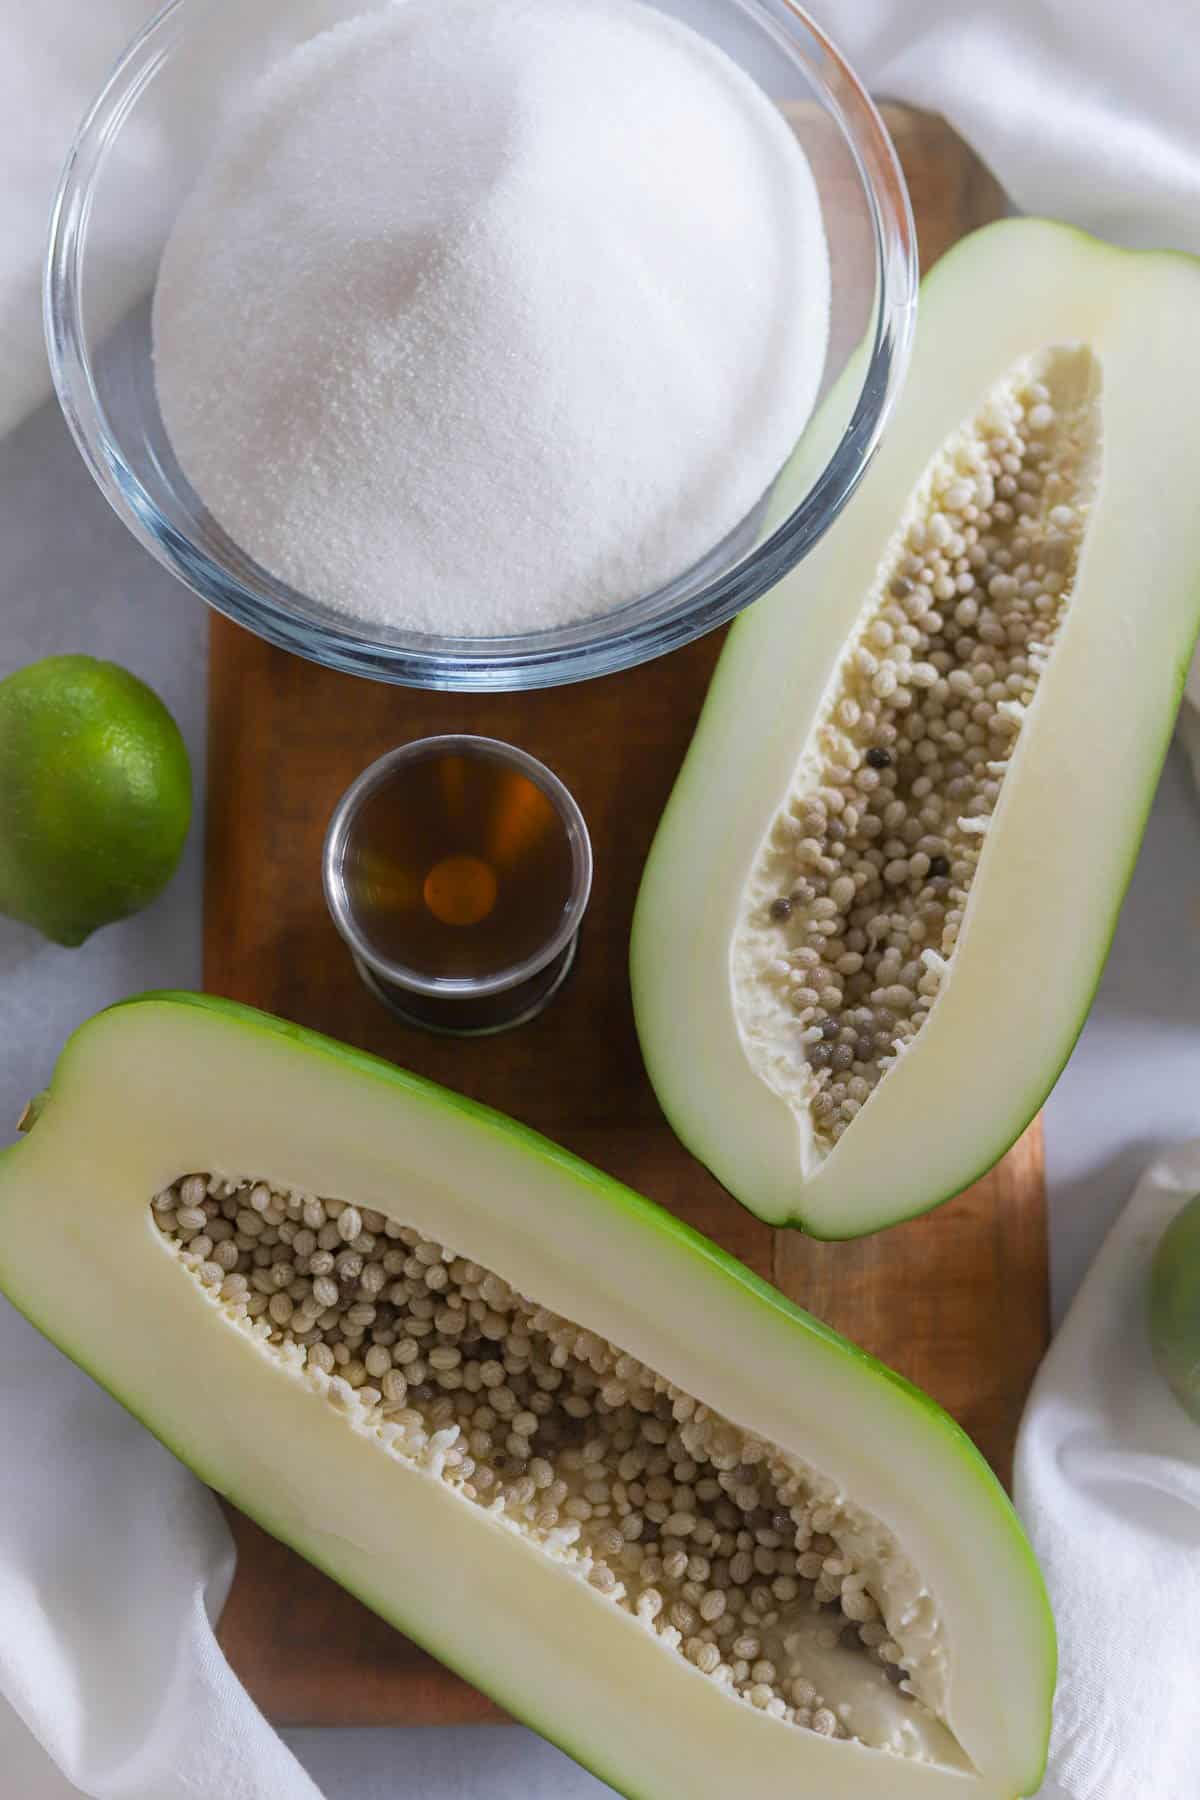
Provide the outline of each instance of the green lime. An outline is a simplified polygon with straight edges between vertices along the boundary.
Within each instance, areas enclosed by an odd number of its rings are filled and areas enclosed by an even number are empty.
[[[1149,1320],[1151,1344],[1156,1364],[1183,1407],[1200,1423],[1200,1196],[1190,1200],[1166,1228],[1156,1250],[1152,1264],[1149,1297]]]
[[[158,894],[178,865],[191,817],[191,776],[187,751],[174,719],[155,693],[123,667],[82,655],[61,655],[32,664],[0,681],[0,911],[34,926],[54,942],[77,947],[98,927],[138,911]]]

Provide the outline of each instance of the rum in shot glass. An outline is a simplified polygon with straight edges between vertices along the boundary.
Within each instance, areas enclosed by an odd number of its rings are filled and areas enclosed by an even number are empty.
[[[543,764],[517,747],[480,736],[452,735],[419,739],[384,755],[365,770],[342,796],[329,825],[323,855],[324,891],[331,915],[368,990],[405,1022],[444,1034],[479,1035],[510,1029],[536,1016],[555,994],[571,968],[592,879],[591,843],[580,809],[562,782]]]

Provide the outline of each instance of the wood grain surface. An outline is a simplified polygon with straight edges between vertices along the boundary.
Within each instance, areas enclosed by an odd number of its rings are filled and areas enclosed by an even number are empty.
[[[771,1230],[743,1210],[680,1146],[663,1119],[643,1069],[633,1027],[626,963],[631,914],[644,855],[688,743],[721,642],[718,634],[645,667],[578,687],[531,694],[475,696],[410,692],[343,677],[285,655],[214,616],[211,643],[205,978],[210,991],[258,1005],[356,1044],[498,1107],[554,1137],[699,1227],[803,1304],[929,1389],[961,1421],[1006,1478],[1018,1413],[1049,1333],[1041,1140],[1037,1127],[977,1186],[933,1215],[857,1244],[825,1245]],[[441,731],[479,731],[515,741],[553,766],[579,798],[593,836],[597,877],[575,971],[543,1017],[508,1035],[478,1041],[439,1039],[402,1027],[364,992],[323,908],[319,875],[321,840],[336,798],[368,762],[397,742]],[[291,1553],[230,1511],[240,1555],[219,1635],[232,1664],[269,1716],[280,1724],[452,1723],[498,1716],[489,1703]],[[891,107],[886,112],[911,184],[925,267],[967,229],[1002,212],[1002,194],[943,121]]]

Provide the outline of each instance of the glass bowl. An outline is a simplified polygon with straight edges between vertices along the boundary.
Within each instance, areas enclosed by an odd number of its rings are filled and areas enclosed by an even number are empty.
[[[662,8],[719,43],[790,114],[813,164],[831,253],[832,304],[822,403],[791,457],[749,518],[690,571],[667,586],[578,623],[516,635],[467,639],[361,625],[271,576],[238,548],[207,512],[173,459],[156,403],[151,356],[150,300],[157,263],[172,220],[229,108],[263,70],[295,44],[339,19],[375,9],[370,0],[172,0],[131,45],[85,119],[66,163],[53,215],[45,288],[45,327],[56,392],[80,451],[109,502],[149,552],[220,612],[277,645],[337,669],[415,687],[502,691],[554,685],[614,671],[664,653],[724,623],[774,585],[809,552],[851,497],[876,447],[904,375],[915,316],[917,269],[915,232],[903,176],[879,114],[837,50],[792,0],[672,0]]]

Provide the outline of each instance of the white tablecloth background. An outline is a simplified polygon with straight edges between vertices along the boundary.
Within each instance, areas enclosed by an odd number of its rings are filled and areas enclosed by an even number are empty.
[[[1011,0],[1001,5],[840,0],[820,10],[882,90],[944,107],[1000,161],[1021,199],[1135,240],[1200,233],[1193,165],[1177,146],[1194,142],[1197,18],[1190,0],[1151,0],[1136,8]],[[1047,1109],[1055,1312],[1060,1315],[1095,1248],[1155,1147],[1195,1134],[1200,1072],[1200,847],[1195,798],[1177,750],[1166,771],[1104,981],[1083,1038]],[[85,650],[126,662],[157,687],[174,711],[203,771],[204,612],[136,548],[93,489],[54,410],[46,405],[0,443],[0,673],[50,651]],[[209,1606],[218,1608],[227,1573],[214,1523],[167,1457],[9,1309],[0,1305],[0,1404],[10,1431],[0,1470],[0,1534],[19,1529],[31,1465],[44,1466],[44,1504],[61,1518],[59,1565],[47,1579],[113,1647],[113,1663],[144,1653],[135,1599],[123,1606],[111,1583],[113,1546],[92,1531],[99,1496],[147,1483],[157,1498],[151,1533],[171,1508],[196,1505],[195,1550],[210,1559]],[[0,1135],[50,1073],[57,1048],[74,1024],[107,1002],[146,986],[199,984],[200,818],[183,869],[167,894],[140,918],[104,932],[77,953],[48,946],[29,930],[0,919]],[[575,1800],[607,1791],[533,1736],[511,1727],[464,1730],[291,1732],[287,1739],[331,1800],[379,1800],[400,1794],[451,1800]],[[77,108],[71,89],[98,58],[113,16],[140,11],[137,0],[0,0],[0,118],[27,120],[8,170],[6,256],[42,206],[34,190]],[[41,378],[30,366],[27,303],[0,258],[0,418],[8,366],[10,417],[37,394]],[[63,1800],[77,1791],[49,1772],[43,1755],[6,1712],[0,1719],[1,1791],[17,1800]],[[105,1718],[74,1709],[83,1697],[63,1690],[39,1700],[76,1719],[79,1754],[103,1763]],[[1112,128],[1079,159],[1081,119],[1104,107]],[[25,1598],[0,1579],[0,1639]],[[1145,207],[1147,168],[1156,176],[1159,207],[1150,225]],[[1032,139],[1045,145],[1040,167],[1020,147]],[[28,94],[37,81],[43,96],[31,118]],[[231,1781],[219,1800],[238,1800]]]

